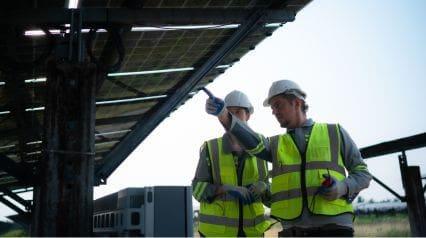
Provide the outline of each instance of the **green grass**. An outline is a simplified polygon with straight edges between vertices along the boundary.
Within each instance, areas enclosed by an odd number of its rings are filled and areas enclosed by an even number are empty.
[[[354,223],[355,237],[407,237],[411,236],[410,228],[408,219],[408,215],[404,213],[400,214],[401,213],[393,215],[361,215],[357,216]],[[277,222],[270,230],[265,233],[265,237],[277,237],[278,232],[282,230],[281,224]],[[199,237],[197,230],[197,226],[198,225],[194,224],[194,237]]]
[[[404,237],[411,236],[410,227],[408,218],[407,214],[401,213],[403,214],[387,215],[361,215],[357,217],[354,223],[355,236],[366,236],[397,237]]]
[[[407,237],[411,236],[411,234],[410,229],[391,229],[387,231],[385,231],[383,236],[388,237]]]

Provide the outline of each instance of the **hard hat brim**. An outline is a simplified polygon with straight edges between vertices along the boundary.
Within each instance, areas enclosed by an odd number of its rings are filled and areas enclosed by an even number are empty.
[[[286,94],[284,93],[278,93],[269,97],[264,100],[263,105],[264,107],[268,107],[271,106],[270,103],[269,103],[272,98],[281,94]],[[295,92],[297,93],[292,92],[294,93],[288,93],[292,95],[293,95],[302,100],[305,101],[306,95],[303,91],[299,90],[301,92],[299,93]]]
[[[266,98],[263,103],[264,108],[265,107],[269,107],[270,106],[269,102],[270,98]]]

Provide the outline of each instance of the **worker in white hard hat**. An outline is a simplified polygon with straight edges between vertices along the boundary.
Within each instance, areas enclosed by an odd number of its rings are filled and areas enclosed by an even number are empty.
[[[271,223],[265,216],[265,211],[262,202],[268,205],[270,197],[267,162],[247,153],[240,143],[229,131],[221,137],[204,142],[200,150],[200,156],[195,176],[192,185],[194,198],[200,202],[199,223],[199,232],[201,236],[207,236],[234,237],[263,236],[265,231],[270,227]],[[254,110],[248,98],[244,93],[235,90],[229,93],[225,98],[224,102],[211,96],[207,101],[215,101],[222,107],[206,107],[207,113],[219,114],[225,109],[243,123],[247,122]]]
[[[273,163],[271,191],[272,195],[271,216],[282,222],[283,231],[279,232],[279,237],[298,236],[353,236],[353,210],[351,202],[360,191],[368,187],[372,178],[365,164],[357,147],[347,132],[338,124],[329,124],[315,122],[306,115],[308,108],[306,101],[307,95],[296,82],[288,80],[280,80],[273,83],[263,105],[270,107],[281,127],[287,129],[286,133],[270,137],[267,143],[238,118],[224,110],[217,116],[225,128],[242,142],[247,153]],[[210,108],[220,108],[219,98],[218,100],[206,102]]]

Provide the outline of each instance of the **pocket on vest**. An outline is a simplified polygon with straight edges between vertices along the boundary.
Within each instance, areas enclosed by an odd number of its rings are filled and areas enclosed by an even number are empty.
[[[330,148],[327,146],[314,146],[312,145],[309,152],[311,153],[311,161],[329,161],[330,155]]]
[[[209,236],[223,236],[225,233],[226,226],[219,224],[213,224],[218,222],[209,222],[212,218],[219,217],[217,218],[224,217],[225,215],[225,206],[224,202],[219,200],[215,200],[214,202],[210,203],[201,203],[200,206],[200,217],[203,216],[204,215],[209,218],[205,220],[204,221],[200,218],[199,229],[204,235]]]
[[[346,207],[348,205],[347,201],[344,199],[335,199],[337,200],[330,201],[330,204],[335,205],[333,206]]]

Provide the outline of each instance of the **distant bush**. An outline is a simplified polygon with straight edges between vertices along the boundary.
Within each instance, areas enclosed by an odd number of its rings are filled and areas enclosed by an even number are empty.
[[[1,234],[9,230],[16,228],[18,228],[18,225],[14,223],[10,222],[8,222],[0,221],[0,234]]]
[[[27,236],[26,232],[21,228],[18,224],[10,222],[6,222],[0,221],[0,237],[14,237]]]
[[[14,229],[16,230],[11,230],[3,234],[0,234],[0,237],[27,237],[28,235],[24,230],[20,229]]]

